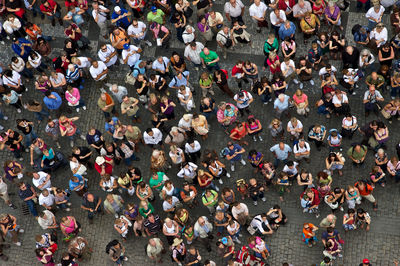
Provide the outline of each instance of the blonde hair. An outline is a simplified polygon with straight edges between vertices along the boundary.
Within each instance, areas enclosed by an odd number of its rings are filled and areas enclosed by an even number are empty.
[[[275,118],[271,121],[270,125],[272,125],[276,123],[278,123],[280,126],[281,122],[279,119]]]

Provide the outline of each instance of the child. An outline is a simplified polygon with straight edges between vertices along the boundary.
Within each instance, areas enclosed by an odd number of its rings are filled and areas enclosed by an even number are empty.
[[[254,172],[257,173],[262,167],[263,154],[260,152],[255,151],[257,150],[252,149],[251,151],[250,149],[248,156],[248,160],[250,163],[252,167],[256,168]]]
[[[343,219],[343,227],[345,231],[355,230],[356,229],[355,220],[355,210],[353,209],[348,209],[347,213],[344,214]]]
[[[247,188],[248,190],[248,185],[244,179],[240,179],[236,181],[236,183],[237,189],[241,196],[242,200],[244,200],[246,196],[247,198],[248,193]]]
[[[281,172],[279,176],[277,181],[277,185],[280,185],[279,192],[280,197],[279,197],[281,201],[284,201],[283,194],[284,196],[285,188],[287,192],[291,191],[286,187],[289,186],[289,179],[287,173],[283,172]]]
[[[218,203],[217,208],[216,206],[216,211],[220,211],[224,213],[228,213],[228,212],[230,205],[226,203],[222,200],[221,199]]]
[[[188,246],[189,245],[193,243],[192,242],[194,238],[194,233],[193,226],[191,226],[187,227],[184,231],[184,235],[187,241]]]
[[[261,254],[262,258],[265,260],[267,259],[269,255],[270,255],[266,245],[265,241],[259,237],[256,237],[255,242],[255,249],[257,250],[256,252]]]
[[[315,233],[318,229],[318,227],[317,227],[311,223],[304,223],[303,226],[303,241],[310,247],[311,247],[316,244],[317,239],[315,235]]]
[[[385,174],[382,170],[380,166],[374,166],[370,174],[370,178],[374,185],[375,184],[379,184],[383,187],[385,187],[385,182],[386,184],[385,178]]]
[[[225,117],[229,117],[230,119],[231,121],[234,116],[235,116],[235,112],[234,110],[230,105],[226,105],[226,107],[224,111],[224,115]]]
[[[342,151],[342,147],[341,149],[340,147],[342,143],[342,137],[338,132],[336,129],[332,129],[328,132],[330,133],[327,139],[329,146],[330,153],[334,151],[334,148],[340,148],[340,151]]]

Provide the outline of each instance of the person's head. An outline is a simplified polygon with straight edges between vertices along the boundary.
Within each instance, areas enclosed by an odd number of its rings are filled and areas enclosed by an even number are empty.
[[[92,65],[94,68],[98,68],[98,61],[94,61],[93,60]]]
[[[205,55],[209,55],[210,53],[209,49],[206,47],[203,48],[203,52]]]
[[[375,29],[378,33],[383,32],[381,31],[385,28],[383,23],[378,23],[375,28]]]
[[[287,29],[289,29],[291,27],[290,23],[292,23],[288,20],[287,19],[284,23],[284,27]]]
[[[280,143],[279,141],[279,149],[284,150],[285,146],[285,143],[281,141]]]
[[[45,197],[49,196],[49,191],[46,189],[45,189],[42,191],[42,195]]]

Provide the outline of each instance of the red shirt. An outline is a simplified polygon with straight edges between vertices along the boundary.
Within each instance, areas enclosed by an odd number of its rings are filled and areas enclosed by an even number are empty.
[[[40,6],[40,10],[43,12],[47,12],[52,14],[54,13],[54,9],[57,4],[52,0],[47,0],[47,2],[49,5],[49,7],[45,7],[44,4],[41,4]]]
[[[71,34],[72,36],[72,28],[73,29],[75,29],[75,30],[79,28],[76,24],[72,23],[74,24],[71,24],[71,29],[69,28],[66,29],[64,33],[68,38]],[[71,40],[76,41],[80,40],[80,39],[82,36],[82,34],[75,31],[75,37],[73,40],[71,37]]]
[[[112,174],[113,166],[110,164],[106,162],[105,165],[105,173],[112,175],[110,174]],[[100,173],[102,172],[102,167],[96,163],[95,164],[94,166],[96,170]]]
[[[236,74],[240,74],[244,72],[242,68],[239,68],[235,65],[232,69],[231,74],[232,72],[232,76],[235,76]]]

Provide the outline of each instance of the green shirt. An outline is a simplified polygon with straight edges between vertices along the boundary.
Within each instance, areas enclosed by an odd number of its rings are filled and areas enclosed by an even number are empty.
[[[347,152],[347,154],[349,157],[353,157],[354,160],[360,160],[364,157],[367,152],[367,148],[364,144],[363,146],[362,144],[361,149],[359,153],[355,151],[353,153],[353,149],[355,148],[351,147]]]
[[[146,213],[150,210],[152,211],[149,213],[154,213],[154,208],[150,202],[148,202],[148,204],[147,209],[141,208],[139,208],[139,213],[140,213],[142,217],[147,218],[147,215],[144,213]]]
[[[164,22],[163,17],[165,16],[164,12],[160,9],[157,9],[156,13],[150,12],[147,15],[147,19],[149,23],[156,22],[159,24],[164,24]]]
[[[152,177],[150,178],[149,183],[150,187],[153,188],[163,182],[163,178],[165,174],[166,173],[161,172],[157,172],[157,179],[155,179]],[[158,190],[162,190],[163,186],[162,184],[161,186],[156,189]]]
[[[202,201],[204,205],[205,204],[211,202],[212,202],[209,206],[215,206],[218,202],[217,192],[213,190],[211,190],[211,194],[208,198],[205,193],[202,197]]]
[[[376,87],[380,84],[385,82],[385,80],[383,76],[381,75],[377,75],[377,79],[375,80],[373,80],[371,75],[369,75],[368,77],[367,75],[366,82],[370,84],[375,85],[376,89],[379,89]]]
[[[201,57],[204,61],[204,63],[207,63],[217,59],[218,57],[217,53],[213,51],[209,51],[209,54],[207,55],[205,55],[203,51],[200,54],[200,59]],[[215,63],[211,63],[213,64],[209,64],[209,66],[214,66],[217,64]]]
[[[213,80],[212,75],[209,75],[207,79],[204,80],[202,79],[199,80],[199,84],[202,86],[207,87],[213,83]]]

